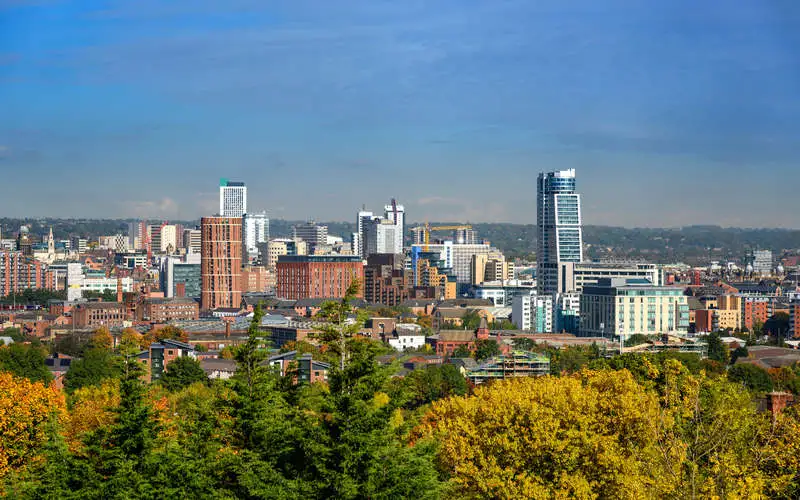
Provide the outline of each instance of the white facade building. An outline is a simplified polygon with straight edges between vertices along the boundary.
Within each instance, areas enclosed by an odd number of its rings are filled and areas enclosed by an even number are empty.
[[[269,219],[264,211],[260,213],[252,213],[245,214],[243,221],[244,247],[246,254],[251,257],[258,256],[258,247],[260,243],[266,243],[269,239]]]
[[[227,217],[242,217],[247,211],[247,188],[243,182],[233,182],[226,179],[221,179],[219,188],[220,216]]]
[[[520,295],[515,298],[512,305],[512,320],[518,329],[540,333],[549,333],[553,332],[553,297],[549,295],[538,295],[533,293],[528,295]]]
[[[425,344],[425,336],[420,326],[415,324],[397,324],[394,333],[386,336],[387,343],[393,348],[398,351],[408,350],[422,348]]]

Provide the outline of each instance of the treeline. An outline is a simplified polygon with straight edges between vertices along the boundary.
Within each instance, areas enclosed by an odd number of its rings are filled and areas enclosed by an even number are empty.
[[[328,383],[296,384],[293,375],[282,377],[264,362],[269,354],[258,328],[262,312],[255,313],[248,341],[229,353],[239,366],[233,379],[209,381],[195,359],[174,360],[159,383],[145,384],[135,353],[153,340],[128,330],[115,350],[107,331],[99,331],[70,348],[81,357],[68,373],[65,393],[51,388],[31,357],[35,346],[0,347],[0,492],[11,498],[562,498],[797,498],[800,494],[800,415],[795,407],[773,415],[757,408],[766,390],[776,389],[798,390],[798,366],[767,374],[770,385],[759,385],[759,378],[726,370],[729,353],[715,348],[713,361],[685,353],[631,354],[607,358],[597,345],[557,350],[536,344],[517,346],[548,353],[554,375],[535,379],[517,378],[471,388],[454,365],[433,366],[393,378],[399,366],[378,366],[375,357],[386,352],[381,343],[351,335],[356,330],[341,322],[324,331],[318,347],[305,343],[301,347],[332,363]],[[326,311],[331,318],[349,315],[347,304],[332,304]],[[180,330],[160,334],[180,338]]]

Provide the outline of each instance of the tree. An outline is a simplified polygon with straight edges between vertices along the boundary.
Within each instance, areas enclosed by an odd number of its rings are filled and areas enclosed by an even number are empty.
[[[89,347],[95,349],[103,349],[110,350],[113,345],[113,338],[108,328],[104,327],[100,327],[93,331],[93,332],[89,342]]]
[[[64,386],[69,394],[82,387],[97,386],[107,379],[120,376],[120,369],[116,363],[113,355],[106,349],[89,349],[84,354],[83,358],[73,360],[69,370],[65,376]]]
[[[738,346],[731,354],[730,365],[734,365],[739,358],[746,358],[750,355],[748,349],[744,346]]]
[[[208,378],[205,372],[201,367],[199,362],[194,358],[187,356],[182,356],[172,361],[167,365],[165,373],[162,377],[161,382],[167,389],[174,392],[185,388],[196,382],[207,383]]]
[[[25,340],[25,336],[19,328],[13,327],[3,329],[2,336],[10,337],[15,342],[22,342]]]
[[[70,399],[70,419],[66,434],[71,448],[76,449],[80,448],[83,439],[90,433],[100,428],[111,425],[117,416],[114,410],[120,403],[120,393],[119,380],[109,378],[96,386],[92,385],[80,388],[73,392]]]
[[[512,342],[515,349],[526,351],[531,351],[536,348],[536,342],[531,339],[527,338],[514,338]]]
[[[435,402],[412,435],[413,440],[430,439],[439,442],[439,460],[450,480],[453,496],[496,498],[629,498],[666,496],[673,491],[665,472],[650,465],[660,454],[652,423],[659,420],[658,400],[637,384],[628,372],[602,371],[564,377],[518,378],[497,381],[487,386],[479,386],[471,397],[456,397]],[[514,407],[514,417],[509,419],[508,407]],[[502,439],[497,438],[498,429],[502,429]]]
[[[183,342],[188,342],[188,334],[183,330],[172,325],[167,325],[162,327],[151,330],[145,337],[146,341],[148,344],[161,341],[162,340],[175,340]]]
[[[461,328],[468,330],[476,330],[480,325],[481,321],[481,317],[479,313],[475,310],[469,310],[461,317]]]
[[[499,345],[496,340],[486,339],[481,339],[476,341],[475,357],[477,361],[483,361],[492,357],[500,354],[500,349]]]
[[[451,357],[456,358],[467,358],[472,356],[472,353],[469,348],[465,345],[461,344],[453,351]]]
[[[397,380],[404,394],[397,393],[396,397],[405,399],[409,402],[403,404],[405,408],[413,409],[447,397],[465,395],[468,391],[468,384],[455,365],[448,363],[448,364],[428,366],[424,369],[413,371],[406,376]]]
[[[354,311],[352,303],[360,289],[360,282],[356,279],[351,282],[340,301],[330,301],[323,303],[318,316],[327,320],[325,324],[321,326],[322,340],[330,346],[332,350],[338,354],[340,363],[340,370],[344,370],[348,355],[348,339],[357,334],[364,323],[364,318],[363,314],[357,316],[354,321],[350,321],[350,316]]]
[[[424,328],[432,328],[432,318],[430,315],[424,314],[418,314],[417,319],[417,324]]]
[[[646,343],[649,341],[649,337],[646,335],[637,333],[630,336],[624,341],[624,347],[631,347]]]
[[[42,348],[23,344],[15,343],[8,346],[0,347],[0,371],[6,371],[11,373],[18,377],[23,377],[28,379],[32,382],[42,382],[46,384],[53,380],[53,377],[45,364],[45,354]]]
[[[747,363],[739,363],[729,368],[728,373],[728,377],[730,381],[741,383],[749,389],[755,392],[760,393],[770,392],[773,388],[772,381],[768,372],[755,364]]]
[[[728,350],[722,341],[718,332],[711,332],[706,339],[708,352],[707,355],[708,359],[718,362],[724,365],[729,363],[729,355]]]
[[[46,426],[51,417],[61,420],[66,419],[66,405],[63,393],[40,382],[32,382],[27,378],[15,376],[7,372],[0,372],[0,479],[10,472],[19,471],[38,460],[42,447],[46,440]]]

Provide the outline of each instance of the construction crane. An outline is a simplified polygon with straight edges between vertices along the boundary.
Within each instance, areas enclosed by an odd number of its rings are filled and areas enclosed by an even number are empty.
[[[423,224],[425,225],[415,227],[410,230],[415,233],[423,232],[423,236],[421,239],[423,243],[425,252],[429,252],[430,233],[434,231],[446,231],[469,230],[473,229],[471,225],[458,225],[436,226],[432,226],[428,223]]]

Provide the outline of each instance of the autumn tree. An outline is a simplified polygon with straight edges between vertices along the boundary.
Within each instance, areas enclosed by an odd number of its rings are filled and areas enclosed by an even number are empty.
[[[104,327],[100,327],[93,331],[92,335],[89,342],[89,347],[95,349],[105,349],[110,350],[113,345],[113,338],[108,328]]]
[[[414,434],[414,439],[434,439],[440,444],[439,457],[445,472],[449,474],[454,496],[493,498],[629,498],[661,497],[673,493],[673,488],[660,468],[651,466],[661,452],[657,445],[657,435],[652,424],[659,419],[658,399],[643,389],[627,371],[584,372],[568,377],[519,378],[497,381],[488,386],[476,388],[473,396],[452,398],[435,402]]]
[[[63,421],[66,417],[66,406],[63,393],[40,382],[32,382],[27,378],[15,376],[7,372],[0,372],[0,479],[10,472],[17,472],[38,460],[42,451],[42,447],[46,440],[46,427],[51,418]]]
[[[752,363],[738,363],[728,369],[728,378],[732,381],[742,384],[752,391],[759,393],[763,393],[771,391],[773,387],[772,380],[766,370]]]

